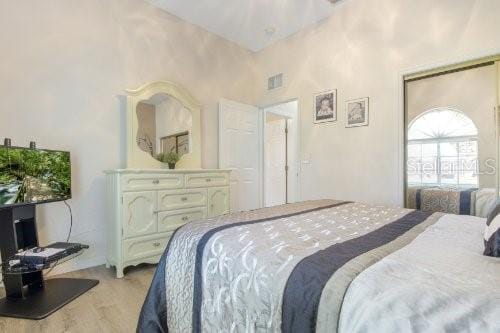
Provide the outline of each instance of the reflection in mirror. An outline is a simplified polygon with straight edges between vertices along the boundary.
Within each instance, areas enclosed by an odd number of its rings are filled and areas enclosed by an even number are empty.
[[[162,152],[175,152],[181,156],[189,152],[189,132],[180,133],[160,138],[160,143],[162,148]]]
[[[434,212],[438,211],[447,213],[485,217],[498,196],[497,180],[498,174],[496,169],[498,144],[494,119],[491,111],[496,104],[495,65],[487,65],[474,68],[469,68],[454,72],[448,72],[409,80],[405,83],[406,151],[406,207]]]
[[[148,100],[142,101],[137,104],[136,110],[138,121],[137,143],[140,149],[148,153],[154,157],[160,154],[171,152],[178,153],[179,157],[191,151],[190,142],[190,137],[192,125],[192,116],[190,111],[174,98],[165,94],[158,94],[153,96]]]

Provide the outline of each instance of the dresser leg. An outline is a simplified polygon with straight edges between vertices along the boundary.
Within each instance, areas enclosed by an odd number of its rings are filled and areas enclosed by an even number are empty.
[[[116,276],[119,280],[120,279],[124,277],[123,270],[123,266],[121,265],[117,265],[116,268]]]

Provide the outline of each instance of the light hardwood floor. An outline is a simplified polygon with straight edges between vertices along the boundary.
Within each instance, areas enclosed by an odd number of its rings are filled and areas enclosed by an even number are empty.
[[[89,291],[47,318],[39,321],[25,320],[6,318],[0,318],[0,332],[48,332],[52,333],[61,332],[135,332],[138,316],[153,276],[156,266],[150,265],[145,265],[128,269],[124,278],[115,280],[115,270],[101,266],[61,275],[58,277],[71,277],[99,279],[101,283]],[[2,288],[0,294],[3,298],[4,291]]]

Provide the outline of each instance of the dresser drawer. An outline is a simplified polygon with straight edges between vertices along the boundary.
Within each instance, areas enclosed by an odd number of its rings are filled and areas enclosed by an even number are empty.
[[[229,184],[229,177],[228,173],[202,173],[198,174],[187,174],[185,180],[186,188],[206,187],[219,186],[224,186]]]
[[[149,190],[162,189],[175,189],[184,187],[184,175],[180,174],[147,174],[143,175],[139,174],[134,174],[132,175],[123,175],[121,183],[123,191]]]
[[[150,236],[136,238],[124,240],[123,245],[123,256],[124,262],[131,261],[135,261],[144,258],[161,255],[165,249],[170,238],[173,233],[164,233]]]
[[[205,207],[207,204],[207,189],[195,189],[189,190],[158,191],[158,211],[175,210],[194,207]]]
[[[179,227],[189,222],[206,218],[207,214],[207,211],[205,207],[199,207],[197,208],[193,208],[181,210],[171,211],[163,211],[158,213],[158,231],[160,232],[173,231]]]

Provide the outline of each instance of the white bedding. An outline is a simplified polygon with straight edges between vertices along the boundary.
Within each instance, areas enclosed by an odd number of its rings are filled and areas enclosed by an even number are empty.
[[[345,296],[340,317],[339,332],[360,332],[500,332],[500,258],[483,257],[482,252],[484,248],[482,235],[485,227],[485,219],[467,216],[445,215],[435,225],[431,226],[407,246],[386,257],[360,274],[351,284]]]

